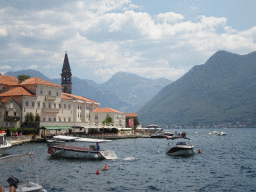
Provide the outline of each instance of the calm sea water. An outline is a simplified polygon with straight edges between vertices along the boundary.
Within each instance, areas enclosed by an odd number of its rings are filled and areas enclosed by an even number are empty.
[[[191,139],[189,143],[194,145],[196,152],[199,149],[203,152],[190,157],[172,157],[165,154],[165,149],[169,141],[165,139],[157,139],[145,138],[133,139],[115,140],[100,147],[114,150],[119,158],[115,160],[92,161],[51,158],[47,151],[47,144],[25,144],[14,147],[7,152],[10,154],[18,154],[32,151],[37,155],[35,159],[35,166],[38,171],[40,185],[41,183],[48,192],[63,191],[71,192],[78,191],[256,191],[256,147],[255,143],[256,133],[256,129],[245,128],[243,129],[197,129],[175,130],[165,130],[168,131],[185,131]],[[21,180],[26,173],[26,166],[22,166],[23,162],[11,162],[4,166],[1,163],[0,185],[7,185],[6,181],[11,172]],[[214,130],[227,132],[227,136],[218,136],[208,135]],[[107,171],[102,171],[106,163],[109,168]],[[96,175],[97,168],[101,171],[101,175]],[[196,130],[197,134],[193,134]]]

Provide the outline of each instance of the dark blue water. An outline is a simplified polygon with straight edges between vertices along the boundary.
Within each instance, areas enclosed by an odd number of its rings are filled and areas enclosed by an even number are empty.
[[[119,158],[116,160],[93,161],[52,158],[47,154],[47,147],[45,143],[41,144],[25,144],[14,147],[8,151],[11,154],[24,153],[32,151],[37,154],[36,161],[36,166],[38,170],[40,184],[42,184],[47,191],[66,191],[70,192],[77,191],[256,191],[256,147],[255,143],[256,129],[243,128],[245,129],[198,129],[176,130],[165,130],[168,131],[185,131],[191,139],[190,143],[194,145],[196,151],[199,149],[203,152],[190,157],[172,157],[165,154],[165,149],[169,141],[165,139],[157,139],[145,138],[133,139],[115,140],[100,147],[114,150]],[[18,164],[12,164],[11,170],[17,174],[25,170]],[[2,177],[7,174],[9,168],[1,169],[0,185],[7,183]],[[214,130],[227,132],[227,136],[218,136],[208,135]],[[103,171],[105,163],[109,166],[109,170]],[[98,168],[101,172],[100,176],[95,174]],[[196,130],[199,134],[193,134]]]

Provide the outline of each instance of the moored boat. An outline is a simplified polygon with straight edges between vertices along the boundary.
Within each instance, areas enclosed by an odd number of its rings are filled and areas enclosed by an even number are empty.
[[[48,153],[52,156],[68,158],[83,159],[97,159],[101,160],[106,159],[117,159],[116,153],[113,151],[100,149],[99,143],[104,143],[109,142],[112,140],[98,139],[94,139],[77,137],[63,136],[59,135],[61,136],[54,136],[53,139],[55,140],[48,140]],[[89,147],[79,146],[77,142],[89,143]],[[74,142],[66,144],[64,141],[74,141]]]
[[[3,154],[5,154],[6,150],[12,147],[12,144],[7,140],[6,136],[6,132],[2,130],[0,130],[0,156]]]
[[[169,146],[169,142],[166,150],[166,154],[172,156],[186,156],[193,155],[194,153],[194,146],[192,145],[188,145],[186,141],[183,141],[185,139],[190,140],[186,135],[184,132],[183,134],[170,137],[167,137],[167,140],[171,139],[172,140],[177,140],[175,139],[183,140],[177,142],[176,145],[173,145]]]
[[[175,133],[167,132],[160,132],[162,133],[158,133],[151,135],[151,138],[166,138],[170,136],[173,136],[174,134]]]
[[[220,136],[225,136],[227,134],[225,132],[221,132],[216,135]]]

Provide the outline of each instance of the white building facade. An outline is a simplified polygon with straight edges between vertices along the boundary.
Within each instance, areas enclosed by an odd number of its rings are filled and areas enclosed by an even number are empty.
[[[118,111],[114,109],[108,108],[98,108],[91,112],[90,119],[91,124],[96,126],[97,127],[101,127],[118,128],[125,128],[126,124],[126,118],[125,113]],[[108,124],[110,125],[103,124],[103,122],[107,117],[111,117],[113,123]]]

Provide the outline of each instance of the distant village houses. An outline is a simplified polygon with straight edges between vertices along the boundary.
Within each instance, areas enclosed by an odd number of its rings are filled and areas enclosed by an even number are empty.
[[[14,127],[19,128],[26,120],[28,114],[38,115],[40,118],[40,126],[50,130],[59,130],[63,127],[72,127],[73,129],[77,128],[81,131],[88,132],[89,129],[94,128],[100,129],[103,126],[107,127],[124,128],[126,127],[125,118],[126,118],[125,113],[109,108],[99,108],[100,103],[82,96],[73,95],[71,90],[72,80],[72,76],[67,54],[66,52],[61,75],[61,86],[37,77],[33,77],[25,80],[20,79],[20,80],[14,77],[0,74],[0,127]],[[107,117],[111,117],[113,123],[107,124],[101,124]]]

